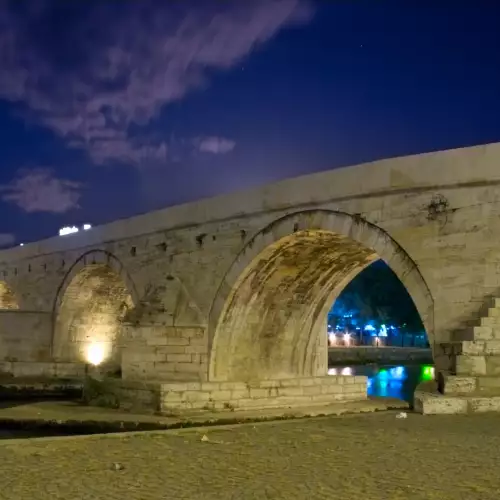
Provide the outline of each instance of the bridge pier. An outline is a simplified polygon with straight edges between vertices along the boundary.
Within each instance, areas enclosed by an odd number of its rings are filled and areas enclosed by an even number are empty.
[[[500,412],[500,298],[488,299],[478,319],[469,327],[452,333],[452,338],[450,342],[441,343],[436,346],[435,358],[436,364],[436,381],[422,384],[415,393],[415,408],[423,414],[451,414],[488,412],[492,411]]]

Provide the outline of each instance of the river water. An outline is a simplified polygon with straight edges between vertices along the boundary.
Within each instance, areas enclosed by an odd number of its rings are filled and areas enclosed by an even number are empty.
[[[434,368],[432,365],[412,364],[407,365],[389,365],[385,366],[375,365],[364,365],[354,366],[332,367],[328,370],[329,375],[362,375],[368,377],[368,395],[373,396],[380,396],[396,398],[412,403],[415,389],[420,382],[434,379]]]

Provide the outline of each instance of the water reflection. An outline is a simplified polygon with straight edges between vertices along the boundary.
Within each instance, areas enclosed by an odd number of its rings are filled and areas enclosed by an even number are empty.
[[[368,366],[338,367],[328,369],[328,375],[339,375],[343,376],[362,375],[368,377],[367,391],[369,396],[380,396],[397,398],[410,402],[413,400],[413,394],[417,385],[423,381],[434,379],[434,367],[430,365],[387,366],[382,366],[370,365]]]

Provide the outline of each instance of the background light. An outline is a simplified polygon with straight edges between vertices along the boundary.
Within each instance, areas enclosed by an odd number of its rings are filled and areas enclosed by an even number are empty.
[[[66,227],[64,227],[59,230],[59,235],[62,236],[70,234],[77,233],[78,232],[78,228],[75,226],[68,227],[70,226]]]

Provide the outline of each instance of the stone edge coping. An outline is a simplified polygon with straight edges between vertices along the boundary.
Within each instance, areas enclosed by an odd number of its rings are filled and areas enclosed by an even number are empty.
[[[276,422],[286,422],[309,418],[341,417],[354,416],[361,414],[371,414],[384,411],[408,410],[410,404],[401,400],[390,398],[372,398],[362,401],[350,401],[328,405],[319,405],[308,408],[287,409],[251,410],[219,413],[201,412],[177,418],[168,417],[171,423],[160,420],[136,421],[135,424],[156,424],[165,428],[151,430],[123,431],[78,435],[56,436],[25,438],[1,439],[0,446],[19,445],[23,443],[47,443],[58,440],[77,439],[127,438],[137,436],[174,434],[220,428],[230,429],[242,425],[251,423],[258,424],[266,424]],[[123,424],[135,423],[131,420],[96,420],[88,419],[82,420],[45,418],[41,417],[13,418],[2,418],[0,413],[0,421],[24,423],[28,424],[36,422],[48,424],[85,425],[91,425],[114,424],[118,430]]]
[[[104,379],[105,382],[109,382],[112,386],[127,390],[139,390],[174,391],[178,392],[191,391],[205,391],[225,389],[264,388],[305,386],[316,385],[328,385],[366,383],[368,377],[364,376],[329,376],[315,377],[290,378],[266,380],[246,383],[244,382],[196,382],[154,381],[122,380]]]

